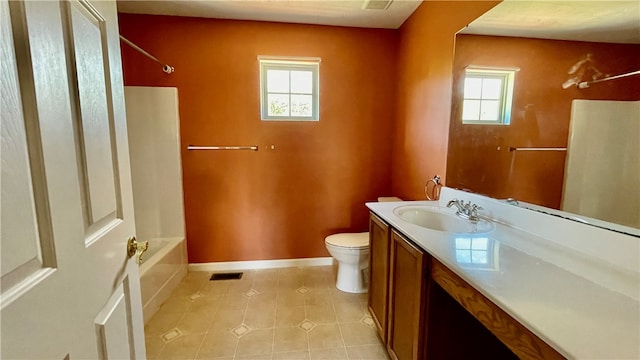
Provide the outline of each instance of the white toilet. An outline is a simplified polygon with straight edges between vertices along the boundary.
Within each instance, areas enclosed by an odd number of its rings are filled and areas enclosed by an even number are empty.
[[[338,270],[336,286],[341,291],[352,293],[366,293],[368,289],[369,241],[369,232],[363,232],[361,233],[342,233],[330,235],[325,238],[325,242],[327,249],[331,255],[338,263]],[[403,201],[396,197],[380,197],[377,201]]]
[[[368,285],[365,281],[365,272],[368,267],[369,259],[369,232],[361,233],[343,233],[331,235],[325,238],[325,242],[327,249],[331,255],[338,263],[338,270],[336,286],[341,291],[352,293],[363,293],[367,292]]]

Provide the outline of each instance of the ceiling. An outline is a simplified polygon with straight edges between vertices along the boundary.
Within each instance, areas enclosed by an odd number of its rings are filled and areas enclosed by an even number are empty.
[[[528,0],[505,0],[471,24],[462,33],[568,40],[640,44],[640,1],[588,0],[582,1]],[[398,29],[420,4],[421,0],[393,0],[386,10],[364,10],[363,6],[368,0],[257,0],[157,0],[153,1],[137,0],[118,0],[118,11],[128,13],[182,16],[313,24],[356,27]],[[380,0],[371,0],[372,4]]]
[[[462,33],[566,40],[640,44],[640,1],[560,1],[538,0],[534,1],[506,0],[501,3],[470,24]]]
[[[118,12],[129,13],[199,17],[296,23],[372,28],[398,29],[422,2],[418,0],[393,0],[386,10],[364,10],[362,6],[369,1],[362,0],[275,0],[250,1],[242,0],[216,0],[212,1],[196,0],[158,0],[154,1],[134,0],[117,0]],[[380,3],[372,0],[371,3]]]

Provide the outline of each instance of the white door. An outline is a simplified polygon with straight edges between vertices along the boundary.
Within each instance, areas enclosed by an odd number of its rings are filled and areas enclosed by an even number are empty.
[[[135,233],[134,224],[116,7],[113,1],[0,1],[1,51],[0,64],[1,94],[1,333],[0,358],[5,359],[143,359],[145,354],[138,271],[134,260],[127,257],[126,240]]]

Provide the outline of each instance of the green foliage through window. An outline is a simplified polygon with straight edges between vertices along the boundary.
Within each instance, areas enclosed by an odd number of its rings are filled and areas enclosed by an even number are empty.
[[[319,112],[318,85],[319,61],[266,60],[260,60],[261,92],[261,120],[306,120],[317,121]]]
[[[508,125],[510,121],[515,70],[485,69],[468,68],[465,73],[464,86],[464,92],[462,118],[463,123],[468,124],[491,124]]]

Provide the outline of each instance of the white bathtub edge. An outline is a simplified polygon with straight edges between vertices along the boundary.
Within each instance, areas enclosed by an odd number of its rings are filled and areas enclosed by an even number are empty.
[[[188,266],[189,271],[217,271],[240,270],[266,269],[275,268],[293,267],[314,266],[325,266],[333,264],[333,257],[318,257],[316,258],[284,259],[276,260],[237,261],[225,262],[193,263],[189,263]]]
[[[168,245],[163,247],[156,252],[152,257],[148,258],[140,265],[139,269],[140,277],[144,276],[150,269],[166,255],[183,242],[185,241],[184,237],[171,237],[167,238],[159,238],[150,240],[150,246],[155,246],[154,241],[159,239],[167,241]],[[144,252],[143,255],[144,258]]]
[[[184,238],[159,238],[156,240],[170,240],[160,250],[141,265],[140,272],[140,276],[141,288],[144,287],[147,280],[147,275],[152,277],[161,274],[165,274],[158,279],[162,279],[161,283],[151,280],[148,284],[160,285],[152,287],[154,290],[153,294],[146,299],[143,292],[143,316],[145,325],[149,321],[171,294],[187,274],[187,255],[186,242]],[[167,264],[161,264],[168,255],[173,252],[177,252],[172,256],[177,256],[180,260],[173,264],[174,271],[170,274],[166,274],[166,271],[159,271],[155,270],[156,265],[166,267]]]
[[[160,308],[163,303],[169,298],[172,293],[182,281],[188,272],[186,266],[182,267],[170,277],[170,278],[156,293],[143,307],[143,313],[144,323],[147,324],[150,319],[155,315]]]

